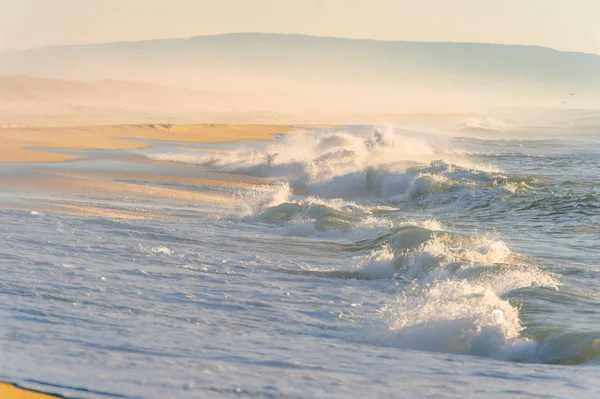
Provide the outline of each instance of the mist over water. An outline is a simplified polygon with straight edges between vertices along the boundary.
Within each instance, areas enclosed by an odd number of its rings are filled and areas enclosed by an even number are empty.
[[[285,118],[287,123],[307,122],[366,123],[357,114],[440,113],[487,113],[491,107],[547,108],[560,111],[598,107],[600,55],[562,52],[546,48],[474,43],[430,43],[362,40],[294,35],[239,33],[188,38],[56,47],[0,53],[0,104],[5,122],[28,122],[76,120],[95,123],[107,117],[128,123],[143,120],[195,123],[201,115],[220,113],[234,113],[237,119]]]

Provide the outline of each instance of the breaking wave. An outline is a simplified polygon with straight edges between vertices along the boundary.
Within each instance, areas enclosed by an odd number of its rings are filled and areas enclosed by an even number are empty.
[[[536,343],[522,336],[523,328],[519,314],[519,308],[508,299],[512,293],[521,289],[535,287],[556,290],[560,286],[556,276],[540,267],[529,263],[523,257],[513,253],[503,241],[494,237],[460,235],[442,231],[435,231],[413,225],[398,229],[379,242],[382,246],[362,258],[354,267],[360,273],[374,279],[393,278],[401,282],[403,287],[392,300],[381,308],[378,315],[379,319],[364,335],[363,339],[382,345],[429,351],[494,357],[502,360],[527,361],[537,354]]]
[[[425,197],[445,203],[470,198],[474,192],[489,190],[510,193],[528,189],[535,179],[516,176],[509,176],[481,167],[468,167],[439,159],[442,153],[420,138],[400,135],[390,128],[376,129],[368,134],[351,133],[344,130],[324,130],[311,133],[297,132],[285,136],[275,143],[262,149],[242,148],[230,151],[182,154],[176,153],[161,153],[149,155],[152,159],[173,161],[212,167],[224,171],[270,177],[286,182],[295,193],[316,196],[323,198],[364,199],[380,199],[395,203],[421,200]],[[488,197],[498,197],[493,191]]]
[[[225,171],[273,178],[275,183],[238,192],[238,214],[247,223],[264,225],[285,236],[325,238],[337,252],[349,258],[347,266],[337,270],[315,268],[301,271],[320,276],[393,282],[398,288],[361,331],[349,338],[381,345],[429,351],[492,357],[501,360],[571,364],[594,361],[600,352],[600,336],[591,333],[579,334],[552,332],[534,334],[523,321],[518,295],[524,294],[527,301],[542,292],[558,290],[561,284],[557,274],[512,251],[506,243],[494,234],[468,234],[456,232],[427,215],[437,212],[516,212],[553,206],[567,200],[557,196],[534,177],[499,172],[493,168],[473,166],[420,138],[399,134],[391,128],[380,128],[364,133],[335,129],[292,133],[261,149],[243,147],[229,151],[183,154],[165,153],[150,155],[155,159],[202,165]],[[463,132],[502,132],[510,130],[510,126],[491,120],[469,120],[459,127]],[[587,206],[596,205],[595,197],[585,197]]]

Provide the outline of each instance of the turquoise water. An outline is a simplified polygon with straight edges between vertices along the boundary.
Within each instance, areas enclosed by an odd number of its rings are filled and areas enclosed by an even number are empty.
[[[598,277],[600,226],[600,128],[592,123],[547,126],[462,127],[452,131],[418,132],[389,127],[359,126],[322,129],[280,137],[275,143],[227,145],[226,151],[175,148],[167,142],[127,154],[188,165],[170,172],[192,176],[240,174],[267,178],[269,184],[246,189],[218,188],[235,199],[232,204],[199,204],[176,200],[94,195],[61,199],[80,203],[114,205],[144,211],[161,210],[165,218],[141,220],[97,218],[23,210],[1,210],[0,289],[0,379],[77,397],[195,398],[200,397],[302,398],[317,397],[543,398],[597,397],[600,392],[596,377],[600,363],[600,325]],[[77,170],[118,171],[129,163],[99,152],[93,159],[50,167],[61,172]],[[140,184],[214,192],[214,187],[145,181]],[[161,166],[136,166],[138,172],[156,172]],[[18,173],[37,173],[33,166],[17,166]],[[11,193],[15,201],[25,194]]]

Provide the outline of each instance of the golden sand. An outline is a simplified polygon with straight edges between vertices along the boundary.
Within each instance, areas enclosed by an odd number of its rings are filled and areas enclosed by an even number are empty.
[[[56,398],[56,396],[41,393],[23,389],[16,387],[13,385],[0,382],[0,398],[5,399],[47,399]]]
[[[0,162],[56,162],[73,160],[79,157],[48,152],[53,148],[86,149],[122,149],[139,148],[147,146],[127,139],[163,140],[181,142],[226,142],[248,139],[273,140],[273,133],[290,131],[290,127],[282,125],[164,125],[138,125],[46,128],[32,127],[0,128]],[[135,182],[171,182],[196,186],[205,186],[242,189],[265,183],[263,179],[231,174],[213,174],[206,177],[182,176],[176,169],[192,169],[206,172],[206,168],[164,161],[158,161],[142,158],[130,158],[123,161],[149,163],[165,167],[165,173],[133,173],[125,171],[115,173],[71,170],[63,173],[46,173],[39,171],[23,176],[4,176],[0,181],[0,189],[13,192],[18,196],[26,191],[89,196],[116,196],[126,199],[130,197],[155,198],[190,202],[232,204],[235,198],[222,194],[182,189],[155,187]],[[7,207],[99,217],[137,219],[162,217],[157,213],[150,214],[116,206],[81,204],[76,200],[67,204],[53,201],[28,201]]]
[[[29,127],[7,128],[0,129],[0,162],[56,162],[73,160],[81,157],[31,149],[61,149],[80,149],[84,150],[99,149],[105,149],[109,150],[143,148],[148,146],[128,139],[163,140],[181,142],[230,142],[248,139],[265,140],[274,140],[272,134],[288,132],[291,128],[285,125],[236,125],[214,124],[192,125],[145,124],[141,125],[100,126],[52,128],[44,127]]]

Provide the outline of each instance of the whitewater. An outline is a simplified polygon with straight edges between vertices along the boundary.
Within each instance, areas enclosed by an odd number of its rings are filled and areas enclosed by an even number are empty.
[[[209,173],[223,179],[242,176],[260,179],[260,183],[243,188],[146,181],[142,184],[226,195],[231,201],[198,206],[181,200],[121,198],[112,195],[60,199],[113,206],[118,200],[141,212],[162,212],[162,218],[132,219],[91,217],[20,209],[0,209],[1,250],[0,305],[0,380],[83,398],[187,398],[210,397],[286,398],[347,397],[442,398],[590,398],[599,397],[600,337],[599,241],[600,237],[600,125],[571,123],[549,126],[516,125],[479,118],[446,130],[402,128],[397,126],[345,126],[326,128],[300,128],[271,142],[248,141],[231,144],[187,145],[156,141],[147,149],[107,152],[84,152],[89,159],[47,167],[63,174],[67,170],[107,171],[123,168],[122,154],[148,160],[135,168],[160,168],[151,162],[169,163],[181,174]],[[11,173],[24,173],[31,165],[11,166]]]

